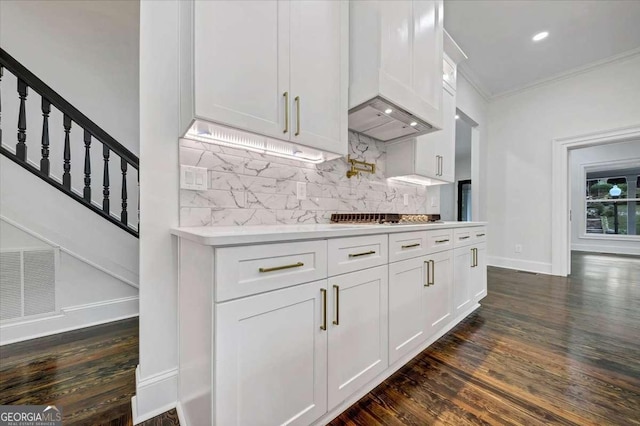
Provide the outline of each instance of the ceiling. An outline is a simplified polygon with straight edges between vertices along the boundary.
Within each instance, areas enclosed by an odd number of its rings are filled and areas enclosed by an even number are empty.
[[[640,53],[640,0],[541,0],[533,1],[511,0],[445,0],[444,27],[470,58],[458,66],[464,75],[488,98],[494,97],[526,87],[614,57]],[[542,41],[533,42],[531,37],[542,31],[549,31],[549,36]]]

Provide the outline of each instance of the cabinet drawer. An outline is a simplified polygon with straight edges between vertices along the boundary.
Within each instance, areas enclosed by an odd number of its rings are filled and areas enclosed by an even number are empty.
[[[328,275],[332,276],[363,269],[382,265],[388,263],[388,236],[385,234],[359,237],[355,237],[331,239],[328,242]]]
[[[433,253],[450,249],[454,247],[453,240],[453,234],[451,229],[444,229],[442,230],[437,230],[427,231],[427,245],[428,253]]]
[[[216,249],[215,259],[216,279],[216,288],[215,297],[217,302],[241,297],[312,281],[327,278],[327,244],[325,240],[315,241],[230,247]]]
[[[414,232],[394,233],[389,235],[389,263],[421,256],[426,254],[428,246],[427,238],[428,234],[427,231]]]
[[[454,230],[454,247],[460,247],[472,244],[474,243],[474,235],[472,232],[472,228],[459,228]]]
[[[482,226],[484,227],[476,227],[471,229],[472,234],[474,242],[475,243],[487,242],[486,241],[487,232],[486,227]]]

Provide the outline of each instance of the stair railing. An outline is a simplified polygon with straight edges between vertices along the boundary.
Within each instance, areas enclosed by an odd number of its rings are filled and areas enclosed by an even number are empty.
[[[4,50],[0,48],[0,84],[5,68],[17,78],[17,92],[19,100],[17,131],[17,141],[14,153],[3,145],[3,136],[0,109],[0,152],[13,161],[98,214],[134,236],[140,236],[137,227],[131,226],[129,222],[127,176],[130,167],[137,172],[139,168],[139,159],[131,152],[21,64]],[[27,124],[26,105],[30,89],[41,96],[42,128],[40,149],[41,155],[39,169],[27,160]],[[63,114],[64,147],[63,152],[63,173],[61,182],[50,175],[50,166],[49,149],[50,145],[49,128],[49,116],[52,105]],[[84,172],[83,181],[84,185],[82,194],[72,190],[70,134],[74,125],[83,130],[84,152]],[[102,144],[103,171],[102,176],[102,205],[92,202],[91,186],[92,178],[91,150],[94,140]],[[121,207],[119,217],[111,213],[109,162],[113,160],[112,155],[120,160],[120,170],[122,174],[121,197]]]

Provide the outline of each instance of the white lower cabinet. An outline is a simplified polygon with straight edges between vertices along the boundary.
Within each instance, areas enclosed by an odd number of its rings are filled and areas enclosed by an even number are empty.
[[[327,331],[322,329],[325,309],[323,291],[327,289],[327,281],[323,280],[227,302],[216,304],[215,344],[215,425],[308,425],[327,412]],[[351,315],[345,305],[344,316],[347,325]],[[347,303],[351,296],[347,293],[345,297]]]
[[[471,270],[472,296],[475,304],[487,295],[487,271],[486,248],[486,243],[481,243],[474,246],[476,252],[475,257],[476,255],[475,267]]]
[[[426,333],[428,337],[432,336],[444,326],[452,320],[453,304],[453,253],[451,249],[443,252],[437,253],[429,256],[430,265],[428,273],[432,276],[429,285],[425,290],[426,302],[426,324],[427,328]]]
[[[451,316],[453,305],[452,296],[453,259],[451,249],[443,252],[389,264],[389,361],[391,365],[409,353],[434,334],[451,320]]]
[[[338,276],[330,277],[328,281],[329,294],[328,349],[328,410],[332,409],[388,368],[388,266],[384,265]]]
[[[454,313],[456,317],[471,306],[472,298],[471,282],[472,278],[471,271],[473,263],[473,253],[472,248],[467,246],[458,248],[454,250],[454,281],[453,285]]]

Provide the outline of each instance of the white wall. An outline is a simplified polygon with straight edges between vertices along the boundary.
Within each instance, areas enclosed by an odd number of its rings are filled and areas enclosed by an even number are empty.
[[[0,46],[122,144],[137,155],[139,143],[139,80],[138,76],[139,40],[139,1],[99,0],[86,1],[66,0],[34,0],[4,1],[0,1]],[[17,94],[13,86],[13,91],[3,90],[3,97]],[[3,124],[7,110],[3,109]]]
[[[132,401],[134,424],[174,407],[177,400],[177,243],[170,234],[169,229],[178,225],[178,196],[179,190],[178,155],[179,111],[178,88],[178,34],[179,0],[141,1],[140,16],[140,131],[141,175],[140,300],[140,362],[136,376],[136,395]]]
[[[491,235],[488,242],[489,264],[547,273],[551,272],[551,146],[554,139],[631,126],[640,124],[640,56],[634,56],[575,76],[536,87],[492,101],[489,106],[489,141],[486,171],[487,175],[487,217],[490,223]],[[515,254],[514,248],[516,244],[523,244],[523,253]]]
[[[56,305],[56,312],[34,318],[16,319],[4,321],[0,325],[0,345],[31,339],[45,335],[49,335],[138,315],[138,289],[130,285],[75,256],[64,247],[54,244],[15,226],[4,219],[0,219],[0,249],[9,251],[17,249],[59,249],[55,283]]]
[[[572,150],[570,152],[570,174],[572,221],[571,228],[571,250],[640,255],[640,236],[629,237],[621,236],[585,234],[585,188],[584,167],[601,163],[636,159],[636,163],[640,166],[640,140],[597,146]]]

